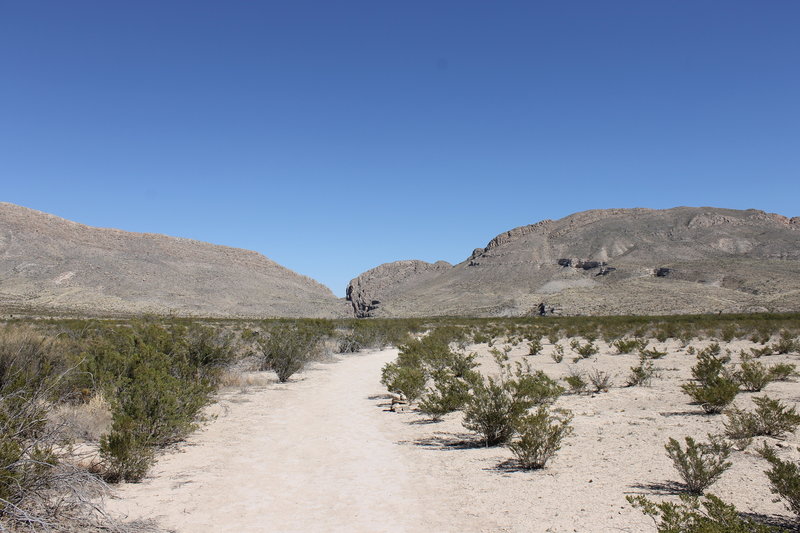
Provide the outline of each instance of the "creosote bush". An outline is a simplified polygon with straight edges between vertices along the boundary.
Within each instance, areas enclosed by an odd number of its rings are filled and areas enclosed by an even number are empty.
[[[696,365],[692,369],[692,374],[697,382],[682,384],[683,391],[692,398],[694,402],[700,405],[707,414],[719,414],[733,401],[739,390],[738,384],[728,377],[724,364],[724,360],[716,355],[719,351],[719,345],[715,343],[698,353]]]
[[[709,435],[709,443],[698,443],[691,437],[685,437],[686,449],[682,448],[677,440],[670,438],[668,443],[665,447],[669,456],[682,479],[688,491],[693,494],[700,495],[724,473],[732,464],[726,461],[731,452],[731,445],[718,437]]]
[[[773,380],[774,376],[766,366],[758,361],[754,361],[748,358],[744,358],[738,370],[734,374],[735,379],[745,391],[752,392],[759,392]]]
[[[679,503],[666,501],[657,503],[649,500],[644,496],[625,496],[629,503],[654,520],[658,533],[778,533],[778,530],[765,525],[759,524],[748,518],[742,518],[734,506],[726,503],[712,494],[707,494],[702,499],[692,495],[681,495]]]
[[[790,408],[778,400],[765,396],[752,398],[757,408],[752,412],[748,412],[735,407],[727,412],[727,419],[725,423],[725,433],[729,438],[737,440],[749,439],[758,436],[765,436],[780,438],[787,434],[795,431],[800,424],[800,417],[794,407]]]
[[[561,410],[552,412],[548,407],[541,405],[534,413],[523,416],[517,422],[515,430],[518,436],[508,446],[522,467],[526,469],[543,469],[547,462],[560,449],[563,439],[573,432],[570,423],[573,418],[570,412]]]
[[[642,339],[634,338],[625,338],[616,340],[611,343],[614,348],[616,348],[618,354],[630,354],[645,349],[647,345],[647,341]]]
[[[770,469],[765,472],[770,482],[770,486],[772,493],[777,494],[783,501],[788,509],[800,519],[800,464],[790,461],[783,460],[778,457],[774,449],[770,447],[765,443],[763,447],[758,450],[761,456],[767,460],[771,465]]]
[[[304,368],[307,363],[320,355],[320,348],[322,341],[332,333],[330,327],[326,325],[324,321],[298,321],[296,322],[279,322],[271,327],[267,338],[260,343],[263,356],[262,369],[276,372],[278,379],[281,383],[286,382],[293,375]]]
[[[626,382],[626,386],[642,386],[649,387],[651,384],[653,379],[659,375],[652,360],[646,357],[640,356],[640,360],[639,365],[630,368],[630,373]]]
[[[486,446],[494,446],[507,443],[514,434],[519,421],[533,406],[550,404],[563,392],[563,388],[541,371],[533,373],[527,365],[518,364],[514,367],[499,359],[502,374],[496,379],[490,376],[475,384],[464,408],[464,416],[463,425],[468,429],[481,435]]]
[[[598,393],[603,392],[607,392],[613,384],[611,375],[596,368],[593,368],[587,375],[588,378],[593,388],[593,392]]]

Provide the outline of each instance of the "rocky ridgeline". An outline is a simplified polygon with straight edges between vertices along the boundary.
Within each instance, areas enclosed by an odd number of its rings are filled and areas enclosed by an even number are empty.
[[[453,266],[439,263],[398,262],[382,265],[352,280],[347,296],[358,316],[496,315],[538,314],[542,307],[559,309],[565,314],[644,314],[752,311],[800,311],[800,217],[791,218],[761,211],[681,207],[667,210],[637,209],[588,210],[558,220],[546,220],[501,233],[482,248],[476,248],[464,262]]]

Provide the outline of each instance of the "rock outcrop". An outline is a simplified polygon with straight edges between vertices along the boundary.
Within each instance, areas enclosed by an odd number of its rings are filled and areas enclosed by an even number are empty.
[[[131,314],[149,313],[225,317],[338,317],[350,315],[347,304],[334,296],[328,288],[307,277],[298,274],[255,252],[156,234],[145,234],[90,227],[38,211],[0,202],[0,311],[30,313],[71,312],[90,315]]]
[[[361,274],[350,282],[347,288],[346,298],[351,304],[356,318],[370,317],[379,308],[383,300],[402,296],[396,291],[403,291],[452,268],[452,264],[442,261],[431,263],[418,260],[404,260],[381,265]]]
[[[476,248],[464,262],[450,267],[427,268],[419,275],[394,275],[409,268],[408,262],[384,264],[354,279],[350,287],[359,316],[406,316],[461,315],[494,316],[538,314],[540,304],[558,309],[564,314],[641,314],[727,312],[761,309],[776,311],[800,311],[800,219],[754,210],[680,207],[666,210],[640,209],[587,210],[555,221],[547,220],[501,233],[482,248]]]

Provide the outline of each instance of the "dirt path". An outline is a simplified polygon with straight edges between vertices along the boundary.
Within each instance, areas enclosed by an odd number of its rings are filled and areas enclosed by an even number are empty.
[[[181,532],[318,531],[345,531],[396,532],[448,530],[455,525],[445,506],[439,504],[428,476],[413,465],[407,447],[399,446],[391,433],[392,417],[383,411],[385,402],[377,398],[385,393],[379,382],[381,365],[395,357],[395,349],[349,356],[333,363],[315,364],[291,383],[223,394],[218,419],[193,436],[187,445],[161,459],[144,483],[123,485],[116,493],[120,497],[109,502],[110,510],[134,518],[156,518],[161,525]]]

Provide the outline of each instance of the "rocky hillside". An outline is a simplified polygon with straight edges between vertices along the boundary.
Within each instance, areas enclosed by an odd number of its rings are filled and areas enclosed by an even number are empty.
[[[90,227],[37,211],[6,203],[0,203],[0,311],[7,313],[60,311],[94,314],[169,313],[191,315],[235,317],[241,316],[334,317],[351,315],[350,309],[327,288],[311,279],[291,271],[255,252],[162,235],[135,233]]]
[[[458,265],[404,261],[380,266],[355,278],[348,288],[348,298],[358,316],[500,315],[521,315],[553,312],[567,314],[656,314],[752,311],[800,311],[800,217],[790,218],[761,211],[680,207],[666,210],[638,209],[595,210],[578,213],[556,221],[546,220],[511,230],[497,236]]]

